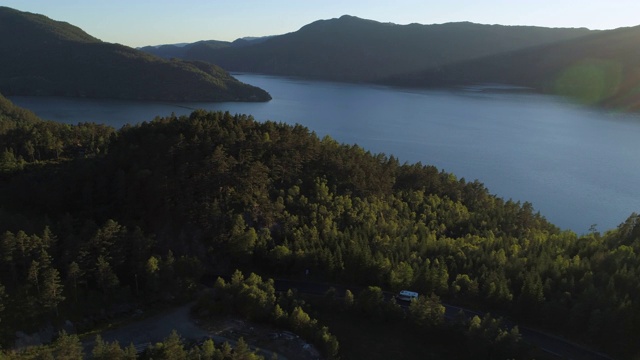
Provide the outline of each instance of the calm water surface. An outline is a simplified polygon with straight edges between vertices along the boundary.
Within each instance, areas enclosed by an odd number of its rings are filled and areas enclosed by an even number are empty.
[[[593,223],[601,231],[615,227],[632,213],[640,211],[640,192],[636,189],[640,181],[640,116],[585,108],[555,97],[534,94],[465,90],[407,90],[385,87],[313,81],[248,74],[236,75],[241,81],[258,86],[270,92],[274,99],[267,103],[195,103],[183,104],[27,97],[11,97],[16,104],[30,109],[42,118],[75,124],[86,121],[103,122],[118,128],[125,124],[151,120],[156,116],[189,114],[195,108],[251,114],[259,121],[269,120],[302,124],[321,136],[328,135],[341,142],[358,144],[368,150],[394,155],[404,162],[431,164],[469,180],[479,179],[494,193],[503,198],[529,202],[547,218],[560,227],[585,234]]]

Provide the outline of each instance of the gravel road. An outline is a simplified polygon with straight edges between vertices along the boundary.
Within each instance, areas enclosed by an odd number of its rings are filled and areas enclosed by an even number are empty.
[[[137,347],[142,345],[151,344],[164,340],[173,330],[177,331],[183,339],[198,339],[209,335],[208,332],[197,325],[190,316],[189,312],[192,304],[189,304],[168,310],[160,314],[124,325],[118,328],[104,331],[100,334],[104,341],[112,342],[117,340],[123,348],[132,343]],[[84,343],[86,349],[92,349],[94,341],[92,339]]]

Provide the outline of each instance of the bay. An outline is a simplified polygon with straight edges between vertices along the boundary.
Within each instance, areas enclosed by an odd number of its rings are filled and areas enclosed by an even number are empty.
[[[402,162],[430,164],[470,181],[477,179],[486,185],[491,192],[503,198],[529,202],[549,220],[563,229],[570,229],[580,234],[586,233],[594,223],[600,231],[613,228],[625,220],[631,213],[640,211],[640,192],[636,191],[640,178],[640,116],[581,106],[561,98],[523,92],[479,87],[443,90],[404,89],[370,85],[338,83],[249,74],[234,74],[241,81],[266,89],[274,99],[266,103],[170,103],[35,97],[10,97],[13,102],[34,112],[42,118],[74,124],[80,122],[91,121],[109,124],[115,127],[152,120],[156,116],[188,114],[194,109],[218,110],[249,114],[260,121],[270,120],[304,125],[321,137],[327,135],[341,142],[359,145],[373,152],[396,156]]]

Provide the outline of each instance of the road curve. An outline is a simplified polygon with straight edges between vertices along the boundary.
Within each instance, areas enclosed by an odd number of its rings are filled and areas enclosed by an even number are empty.
[[[600,353],[569,341],[558,336],[553,335],[523,326],[518,326],[521,335],[523,340],[528,343],[537,346],[542,350],[560,359],[583,360],[615,360],[605,354]],[[284,279],[275,279],[275,290],[282,292],[291,289],[295,289],[300,293],[321,295],[331,288],[336,289],[339,293],[343,293],[348,289],[356,293],[365,288],[358,286],[349,287],[342,285],[318,283],[308,281]],[[472,317],[476,315],[482,317],[485,313],[443,303],[446,318],[452,318],[461,311],[468,317]],[[384,293],[388,296],[393,294],[389,292]],[[512,322],[511,326],[518,325]]]

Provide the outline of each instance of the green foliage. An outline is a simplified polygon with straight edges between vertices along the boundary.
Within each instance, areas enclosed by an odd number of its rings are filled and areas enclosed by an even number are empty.
[[[59,334],[58,338],[54,341],[53,346],[53,352],[55,359],[64,360],[82,360],[84,356],[83,348],[78,336],[74,334],[69,335],[64,331]]]
[[[382,292],[381,288],[374,286],[370,286],[365,289],[361,291],[358,295],[356,304],[359,310],[365,314],[370,315],[375,317],[379,315],[385,301],[383,292]]]
[[[469,182],[423,164],[401,164],[393,157],[371,154],[356,146],[341,145],[327,137],[321,140],[306,128],[270,122],[258,123],[248,116],[198,110],[187,117],[167,117],[121,129],[111,137],[105,152],[85,159],[25,168],[0,181],[0,279],[7,295],[1,323],[14,332],[26,321],[35,324],[53,316],[42,304],[43,294],[54,292],[61,310],[70,304],[108,306],[117,296],[136,296],[140,299],[157,300],[165,293],[189,297],[198,287],[203,273],[232,273],[235,265],[285,276],[300,276],[308,269],[315,281],[340,281],[351,286],[372,286],[356,299],[346,294],[344,309],[353,307],[364,313],[382,312],[381,323],[398,318],[396,305],[380,308],[381,288],[408,287],[417,291],[501,311],[536,326],[572,335],[575,340],[588,342],[628,355],[640,351],[629,335],[639,332],[640,309],[634,300],[640,293],[637,277],[640,272],[640,217],[634,214],[612,231],[582,235],[560,230],[548,222],[527,203],[508,202],[490,194],[480,182]],[[292,294],[276,297],[272,282],[236,271],[229,283],[219,280],[209,301],[213,311],[228,309],[249,319],[289,326],[290,315],[296,306],[311,314]],[[318,328],[307,335],[318,337]]]
[[[504,325],[503,320],[493,318],[490,314],[486,314],[482,319],[475,315],[469,322],[468,328],[469,342],[473,348],[473,352],[479,357],[502,358],[520,358],[526,351],[526,347],[522,343],[520,334],[517,326],[510,328]]]
[[[95,341],[94,346],[92,352],[92,359],[97,360],[102,360],[123,359],[130,358],[131,354],[131,350],[127,349],[126,351],[122,349],[117,341],[111,342],[104,342],[100,336],[101,335],[97,335]],[[134,350],[133,354],[135,354],[135,346]]]
[[[201,346],[195,345],[187,346],[184,341],[174,329],[169,336],[162,341],[149,348],[143,353],[142,358],[149,359],[174,360],[193,360],[260,360],[264,358],[256,353],[258,352],[252,350],[242,337],[238,339],[237,343],[232,347],[228,342],[224,342],[221,346],[216,347],[212,339],[208,339],[203,342]],[[122,356],[127,356],[127,351],[124,351]],[[117,359],[123,357],[112,357],[109,359]]]
[[[338,341],[326,328],[319,325],[317,320],[313,319],[303,308],[303,303],[298,300],[294,294],[290,292],[276,299],[275,291],[272,279],[264,280],[253,272],[246,278],[241,272],[236,269],[228,283],[221,278],[217,279],[214,286],[214,293],[205,295],[200,298],[196,306],[196,312],[205,314],[211,311],[225,314],[232,313],[253,321],[266,322],[289,329],[314,344],[329,358],[336,358],[338,351]]]
[[[263,357],[259,356],[253,352],[251,350],[247,344],[241,336],[235,346],[233,355],[232,360],[252,360],[263,359]]]
[[[216,349],[214,343],[212,339],[208,339],[203,342],[201,349],[202,357],[205,359],[213,359],[214,356],[216,352]]]
[[[408,310],[408,314],[409,320],[423,327],[436,326],[442,323],[444,319],[445,307],[440,303],[440,299],[434,295],[428,296],[420,296],[415,300],[411,301]]]
[[[163,344],[160,358],[170,360],[185,360],[187,355],[186,351],[184,350],[184,346],[182,340],[175,330],[164,340]]]
[[[63,288],[58,270],[54,268],[46,268],[43,273],[42,288],[40,299],[43,307],[47,309],[57,309],[58,304],[66,298],[62,295],[64,286]]]
[[[407,263],[402,261],[391,271],[390,276],[390,284],[393,290],[398,291],[402,289],[410,287],[412,285],[414,278],[413,268]]]
[[[115,133],[114,129],[108,126],[88,123],[80,123],[76,125],[70,125],[49,121],[43,121],[37,118],[32,112],[19,108],[0,94],[0,173],[6,174],[23,169],[26,164],[36,162],[93,156],[105,153],[111,136]]]
[[[352,292],[348,289],[345,291],[344,298],[344,305],[346,309],[347,309],[351,308],[354,304],[355,302],[355,298]]]
[[[48,346],[40,345],[42,346],[34,346],[25,348],[18,351],[8,351],[0,353],[0,357],[4,360],[23,360],[21,359],[29,360],[33,359],[42,360],[55,360],[52,347]]]

